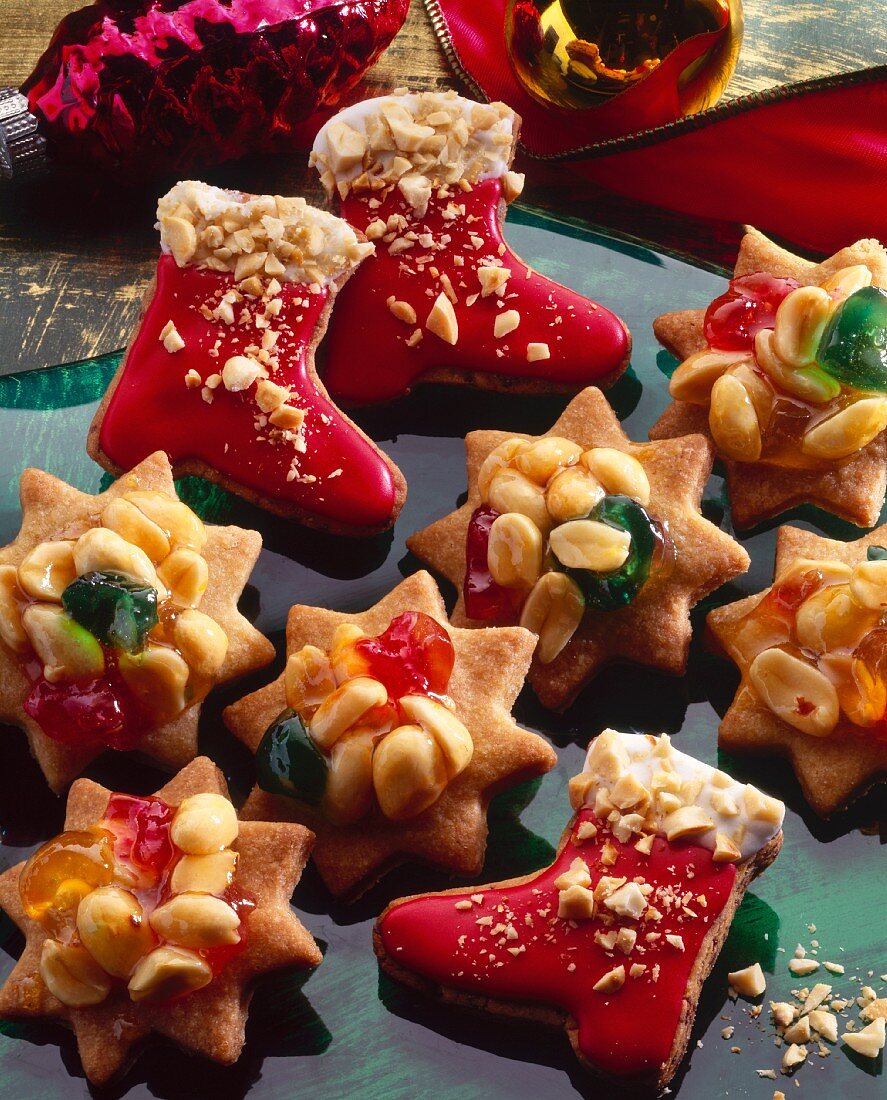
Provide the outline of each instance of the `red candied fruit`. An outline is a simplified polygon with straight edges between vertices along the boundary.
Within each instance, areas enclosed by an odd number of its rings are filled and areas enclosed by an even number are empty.
[[[466,615],[470,618],[482,621],[510,621],[516,617],[520,604],[522,593],[502,587],[493,580],[488,567],[488,546],[490,530],[499,513],[486,506],[480,506],[472,514],[467,533],[466,558],[466,573],[463,588]]]
[[[820,569],[810,569],[790,577],[783,582],[774,584],[765,598],[764,602],[771,613],[785,619],[793,618],[801,604],[822,586],[824,575]]]
[[[138,797],[121,794],[113,794],[109,801],[103,824],[115,835],[115,853],[118,859],[152,873],[158,879],[176,854],[170,836],[170,827],[175,810],[158,797]]]
[[[100,744],[110,748],[125,751],[134,748],[146,726],[145,716],[140,706],[114,667],[110,666],[101,678],[51,683],[41,676],[34,684],[23,704],[24,711],[37,722],[43,732],[53,740],[63,743]]]
[[[367,662],[369,675],[384,684],[392,701],[408,694],[445,694],[456,657],[447,630],[427,614],[416,612],[406,612],[393,619],[388,628],[377,637],[362,639],[355,644],[355,649]]]
[[[764,272],[758,272],[732,279],[726,292],[711,302],[706,311],[704,321],[704,335],[711,348],[723,351],[753,351],[755,334],[759,331],[773,327],[779,304],[800,285],[792,278],[778,278]]]
[[[235,882],[220,897],[233,908],[240,918],[238,929],[239,939],[237,943],[203,950],[200,953],[215,975],[219,974],[229,962],[244,951],[247,944],[249,915],[256,906],[256,901],[252,895],[240,889]]]

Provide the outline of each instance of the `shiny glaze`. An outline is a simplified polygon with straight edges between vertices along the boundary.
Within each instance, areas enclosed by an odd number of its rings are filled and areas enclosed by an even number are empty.
[[[586,808],[573,820],[569,839],[552,865],[521,885],[482,886],[460,892],[425,896],[392,905],[380,918],[378,928],[383,948],[391,962],[447,988],[503,1000],[533,1001],[561,1008],[578,1023],[577,1045],[582,1056],[603,1072],[617,1076],[655,1075],[671,1053],[690,976],[703,941],[728,900],[737,874],[733,864],[715,864],[709,850],[690,844],[670,844],[658,836],[648,857],[615,840]],[[615,921],[614,929],[626,923],[638,929],[638,943],[627,957],[618,950],[607,952],[594,941],[594,933],[604,927],[597,917],[572,924],[557,918],[558,892],[552,883],[579,856],[588,863],[593,886],[602,875],[640,876],[652,886],[673,886],[679,894],[691,891],[696,919],[665,912],[658,923]],[[639,978],[627,977],[622,988],[611,995],[593,991],[593,985],[614,966],[644,963],[648,971]],[[518,930],[518,939],[504,941],[475,922],[487,915]],[[614,867],[604,867],[599,858],[605,839],[618,849],[619,857]],[[595,821],[599,828],[595,839],[579,843],[576,832],[583,821]],[[681,953],[665,941],[666,932],[681,935],[686,949]],[[454,904],[472,896],[482,896],[482,903],[462,912]],[[655,945],[645,944],[644,935],[650,929],[663,934]],[[514,957],[506,949],[526,944],[526,951]],[[651,979],[653,965],[660,964],[658,982]],[[695,899],[702,893],[708,902],[704,909]]]
[[[291,445],[263,442],[267,433],[255,426],[258,410],[250,391],[235,393],[218,386],[209,405],[198,388],[187,389],[183,376],[193,367],[204,378],[221,370],[227,358],[262,338],[253,326],[227,325],[204,319],[198,308],[235,285],[232,276],[192,267],[178,268],[172,258],[164,255],[158,264],[156,289],[127,358],[126,367],[107,408],[100,430],[100,448],[119,468],[130,468],[160,447],[167,452],[173,464],[200,461],[249,492],[301,509],[321,519],[355,527],[385,526],[390,519],[396,497],[391,471],[374,447],[347,422],[309,374],[306,353],[328,301],[328,291],[285,282],[279,294],[285,303],[277,323],[280,366],[272,380],[292,387],[295,405],[307,411],[304,431],[306,451],[298,456]],[[171,319],[187,345],[177,354],[167,353],[158,335]],[[298,477],[286,481],[293,457],[298,458]],[[218,356],[209,354],[219,339]]]
[[[364,195],[351,193],[342,204],[342,216],[363,232],[374,218],[400,214],[412,223],[407,230],[452,238],[441,251],[431,251],[417,242],[409,251],[391,256],[384,241],[377,241],[376,255],[365,261],[343,290],[324,345],[324,380],[334,398],[356,403],[378,402],[403,394],[421,377],[444,371],[473,382],[472,375],[514,378],[548,387],[576,388],[609,381],[623,369],[631,345],[624,324],[607,309],[533,272],[504,244],[498,214],[502,191],[501,180],[491,179],[475,184],[471,192],[454,191],[449,199],[431,198],[426,215],[419,220],[396,189],[374,210]],[[454,308],[460,329],[457,345],[451,346],[424,328],[425,320],[441,287],[430,271],[431,266],[449,277],[458,299]],[[493,259],[512,270],[504,299],[495,293],[467,307],[464,300],[482,289],[474,268]],[[498,341],[492,332],[497,313],[513,309],[521,314],[520,326]],[[417,322],[411,326],[394,317],[385,303],[391,295],[414,306]],[[547,342],[551,358],[527,363],[527,343]],[[447,222],[442,215],[450,202],[465,206],[465,215]],[[423,338],[416,347],[405,344],[415,328],[423,329]],[[484,240],[479,250],[469,241],[472,234]],[[456,256],[464,257],[464,266],[456,266]],[[428,257],[420,272],[419,258]]]
[[[703,328],[705,337],[710,347],[724,351],[753,350],[755,334],[759,331],[774,327],[776,313],[780,304],[799,284],[793,279],[776,277],[764,272],[757,272],[732,279],[726,292],[711,302],[705,312]]]

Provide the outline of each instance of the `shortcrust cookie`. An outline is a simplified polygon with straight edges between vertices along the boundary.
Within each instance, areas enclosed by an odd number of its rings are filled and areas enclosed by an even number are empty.
[[[287,627],[287,666],[278,680],[226,709],[225,723],[257,756],[258,781],[242,811],[245,819],[302,821],[318,834],[313,856],[323,880],[334,895],[356,896],[396,864],[419,858],[465,876],[480,872],[487,838],[486,808],[494,792],[550,770],[557,758],[543,738],[517,727],[509,711],[523,684],[533,649],[533,635],[518,627],[469,631],[450,626],[437,586],[423,571],[402,582],[377,604],[361,614],[345,614],[297,605],[291,609]]]
[[[225,191],[199,182],[181,182],[159,201],[158,214],[162,255],[129,348],[93,420],[87,445],[91,457],[116,474],[160,448],[169,454],[176,476],[196,473],[277,514],[339,533],[365,536],[391,527],[405,499],[406,485],[400,472],[372,441],[332,403],[315,373],[314,356],[340,289],[374,247],[344,221],[306,204],[305,199]]]
[[[259,533],[235,527],[207,526],[177,497],[167,457],[158,451],[97,496],[86,494],[37,469],[25,470],[21,482],[22,527],[15,540],[0,550],[0,718],[25,730],[32,753],[53,790],[59,793],[88,763],[107,748],[140,751],[173,769],[195,758],[200,703],[214,686],[261,667],[274,658],[273,646],[237,611],[237,602],[262,547]]]
[[[448,93],[393,94],[347,106],[318,132],[311,158],[329,194],[339,199],[343,216],[376,244],[376,251],[345,288],[323,349],[323,377],[333,396],[351,403],[379,402],[406,393],[415,382],[446,382],[514,392],[574,392],[591,383],[606,386],[619,377],[628,364],[632,340],[623,322],[606,308],[534,272],[507,245],[502,235],[507,205],[520,194],[524,178],[510,169],[521,119],[505,103],[482,104]]]
[[[300,825],[239,822],[221,774],[207,757],[197,758],[152,797],[116,794],[86,779],[77,780],[70,791],[64,832],[0,877],[0,904],[26,937],[24,952],[0,992],[0,1015],[58,1018],[74,1030],[86,1077],[97,1086],[122,1072],[153,1031],[196,1053],[228,1065],[239,1058],[254,980],[263,973],[286,966],[315,967],[323,956],[288,904],[307,858],[313,837]]]
[[[699,432],[712,438],[726,469],[734,525],[742,529],[808,501],[864,527],[876,524],[883,503],[887,477],[887,252],[876,240],[862,240],[818,264],[796,257],[751,228],[744,237],[729,290],[706,309],[664,314],[653,323],[656,336],[681,361],[669,384],[674,400],[650,432],[652,440]]]
[[[847,805],[887,772],[887,524],[848,544],[784,525],[778,532],[774,584],[766,591],[709,613],[708,626],[719,646],[738,666],[743,679],[719,729],[719,744],[729,752],[775,754],[790,759],[809,803],[819,815],[828,815]]]
[[[621,658],[678,674],[685,670],[691,634],[689,611],[704,596],[749,567],[746,550],[700,515],[700,500],[714,460],[711,445],[699,435],[646,444],[630,442],[600,390],[589,388],[575,398],[549,432],[539,438],[496,431],[476,431],[467,435],[468,500],[461,508],[407,539],[410,550],[456,585],[460,593],[452,620],[458,624],[519,623],[539,636],[529,679],[544,706],[564,710],[606,662]]]
[[[781,845],[784,804],[673,748],[668,738],[605,731],[590,745],[584,770],[570,782],[570,799],[576,813],[562,837],[554,864],[529,876],[490,885],[402,899],[391,904],[378,919],[373,941],[382,968],[397,980],[438,997],[477,1009],[564,1027],[580,1062],[610,1077],[663,1089],[674,1075],[685,1052],[703,983],[713,967],[747,886],[775,859]]]

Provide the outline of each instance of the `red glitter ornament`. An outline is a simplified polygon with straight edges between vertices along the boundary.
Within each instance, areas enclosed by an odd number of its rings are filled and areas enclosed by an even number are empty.
[[[293,139],[296,126],[321,106],[335,103],[372,65],[404,23],[409,0],[100,0],[64,18],[19,96],[12,88],[0,93],[0,171],[17,177],[49,158],[55,162],[136,172],[172,170],[239,157],[250,150],[275,148]]]

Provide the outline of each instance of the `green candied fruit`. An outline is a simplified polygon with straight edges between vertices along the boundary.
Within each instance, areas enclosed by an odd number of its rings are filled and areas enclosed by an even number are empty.
[[[620,495],[604,496],[591,512],[588,518],[628,532],[631,539],[628,557],[620,569],[607,573],[597,573],[581,569],[567,569],[568,574],[577,582],[589,607],[604,611],[615,610],[631,603],[648,579],[660,537],[658,527],[641,505],[631,497]]]
[[[157,606],[157,592],[153,587],[116,573],[93,571],[79,576],[67,586],[62,595],[62,603],[69,616],[101,642],[130,654],[139,653],[144,649],[147,633],[158,623]]]
[[[841,384],[860,390],[887,392],[887,292],[875,286],[867,286],[851,294],[830,319],[821,339],[816,358],[821,367]]]
[[[867,561],[876,561],[887,560],[887,548],[875,545],[867,547]]]
[[[323,754],[316,748],[298,714],[291,709],[285,709],[267,729],[257,751],[257,778],[259,787],[270,793],[282,795],[315,805],[320,804],[325,792],[329,765]]]

